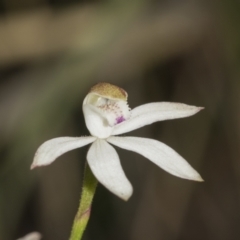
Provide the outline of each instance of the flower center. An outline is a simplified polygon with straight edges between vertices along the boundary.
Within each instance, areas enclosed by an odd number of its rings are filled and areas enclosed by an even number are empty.
[[[95,94],[91,94],[93,95],[89,98],[89,103],[96,107],[98,112],[105,118],[107,119],[108,123],[111,127],[124,121],[130,117],[130,111],[126,101],[122,100],[109,99],[104,97],[99,96]]]
[[[113,130],[114,126],[130,118],[130,110],[127,103],[127,93],[122,89],[114,85],[107,83],[99,83],[91,88],[90,92],[86,96],[83,103],[83,110],[86,124],[88,129],[92,135],[101,138],[106,138],[110,136]]]

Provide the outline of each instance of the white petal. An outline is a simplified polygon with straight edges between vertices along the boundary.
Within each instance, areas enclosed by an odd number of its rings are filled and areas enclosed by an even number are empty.
[[[87,157],[88,162],[91,169],[93,173],[100,183],[102,184],[109,190],[113,193],[124,200],[128,200],[132,194],[133,190],[131,184],[128,180],[123,170],[117,153],[115,149],[104,140],[98,139],[93,143],[88,152]]]
[[[105,117],[98,111],[99,110],[90,104],[85,103],[85,102],[87,98],[85,98],[82,109],[83,109],[84,116],[86,125],[88,129],[92,136],[95,136],[99,138],[106,138],[110,136],[112,132],[113,127],[109,125],[109,124]]]
[[[31,169],[37,167],[51,164],[56,158],[69,151],[84,146],[93,142],[96,138],[91,136],[87,137],[61,137],[52,139],[45,142],[39,147],[34,157],[33,164],[32,162]]]
[[[113,130],[112,135],[117,135],[132,131],[136,129],[140,128],[146,125],[152,124],[154,122],[172,119],[187,117],[195,114],[200,111],[203,107],[197,107],[184,104],[180,103],[160,102],[156,102],[158,103],[151,103],[142,105],[133,109],[131,115],[130,119],[127,120],[115,126]]]
[[[42,237],[40,233],[36,232],[31,232],[33,233],[30,233],[21,238],[20,238],[16,240],[40,240]]]
[[[136,152],[142,155],[166,171],[176,176],[187,179],[192,180],[199,181],[203,181],[200,175],[190,166],[188,162],[184,159],[175,151],[166,145],[158,141],[152,139],[133,137],[109,137],[107,141],[121,148]]]

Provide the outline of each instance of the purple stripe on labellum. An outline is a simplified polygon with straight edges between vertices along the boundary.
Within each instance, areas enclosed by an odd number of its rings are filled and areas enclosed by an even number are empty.
[[[117,123],[115,124],[118,124],[126,120],[123,116],[119,116],[121,117],[117,117],[116,121]]]

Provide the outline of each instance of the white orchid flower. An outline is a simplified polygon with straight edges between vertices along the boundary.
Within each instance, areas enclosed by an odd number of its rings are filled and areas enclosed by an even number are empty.
[[[122,89],[114,85],[107,83],[99,83],[91,88],[90,92],[88,93],[83,102],[83,111],[86,124],[91,136],[83,137],[61,137],[52,139],[43,143],[36,152],[31,168],[52,164],[51,163],[59,156],[69,151],[86,145],[92,143],[87,155],[87,160],[90,167],[97,180],[109,190],[122,199],[127,200],[132,195],[133,189],[122,168],[119,157],[116,151],[110,144],[114,145],[127,150],[133,151],[142,155],[166,171],[176,176],[190,180],[203,181],[201,177],[188,163],[188,162],[172,149],[163,143],[152,139],[136,137],[120,137],[115,135],[123,134],[158,121],[187,117],[195,114],[203,108],[179,103],[160,102],[145,104],[130,110],[127,103],[127,93]]]

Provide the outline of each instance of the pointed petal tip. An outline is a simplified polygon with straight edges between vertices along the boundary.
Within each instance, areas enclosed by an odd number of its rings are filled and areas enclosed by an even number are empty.
[[[32,170],[37,167],[33,164],[30,166],[30,170]]]
[[[204,182],[204,179],[199,175],[197,179],[195,180],[199,182]]]
[[[133,188],[131,184],[131,182],[128,189],[129,190],[126,190],[118,194],[115,193],[117,196],[126,202],[129,200],[133,193]]]
[[[32,163],[31,167],[30,165],[30,170],[32,170],[36,168],[46,166],[50,164],[41,164],[41,165],[34,163]]]
[[[188,179],[191,180],[199,182],[204,182],[204,179],[199,175],[201,174],[197,174],[197,175],[191,178]]]
[[[120,198],[126,202],[129,200],[132,195],[132,192],[131,194],[123,196],[119,196]]]
[[[195,114],[205,109],[205,107],[194,107],[195,111]]]

